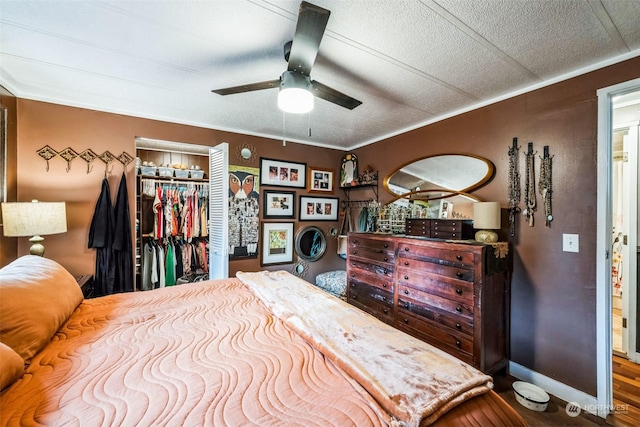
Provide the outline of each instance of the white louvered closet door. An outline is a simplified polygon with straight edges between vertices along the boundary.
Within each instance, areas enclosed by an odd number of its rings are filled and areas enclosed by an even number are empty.
[[[209,150],[209,226],[209,279],[228,278],[228,273],[228,154],[228,143],[222,143]]]

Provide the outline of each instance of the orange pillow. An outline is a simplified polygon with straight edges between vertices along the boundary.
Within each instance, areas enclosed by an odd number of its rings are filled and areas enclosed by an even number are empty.
[[[76,308],[83,300],[83,295],[74,277],[59,264],[47,258],[31,255],[27,255],[16,260],[0,270],[0,341],[9,346],[27,362],[40,350],[46,346],[60,327],[71,315]]]
[[[0,342],[0,390],[1,390],[10,385],[18,379],[21,378],[24,372],[24,360],[11,348]]]

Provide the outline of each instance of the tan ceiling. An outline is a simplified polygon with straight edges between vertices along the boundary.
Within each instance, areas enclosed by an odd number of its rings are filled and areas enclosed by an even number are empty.
[[[287,68],[281,47],[293,38],[300,1],[235,0],[231,1],[14,1],[0,0],[0,83],[18,97],[244,133],[349,150],[518,93],[632,57],[640,55],[640,0],[311,0],[332,12],[310,77],[364,102],[351,111],[319,99],[311,114],[285,116],[276,106],[277,88],[223,97],[212,93],[213,89],[275,79]]]

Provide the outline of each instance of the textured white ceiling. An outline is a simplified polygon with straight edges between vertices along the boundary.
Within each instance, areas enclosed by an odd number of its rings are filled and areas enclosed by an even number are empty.
[[[287,67],[281,47],[293,38],[300,1],[231,0],[197,1],[62,1],[0,0],[0,84],[19,97],[100,110],[349,150],[431,122],[569,76],[640,54],[640,0],[311,0],[332,12],[310,77],[364,102],[352,111],[318,99],[311,114],[285,116],[276,106],[277,88],[228,96],[215,95],[210,90],[278,78]]]

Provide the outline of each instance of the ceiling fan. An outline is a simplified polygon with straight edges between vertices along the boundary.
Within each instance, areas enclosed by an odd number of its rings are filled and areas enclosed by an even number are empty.
[[[330,11],[304,1],[300,6],[294,39],[284,45],[284,59],[288,62],[288,66],[279,79],[260,82],[213,90],[211,91],[220,95],[228,95],[278,87],[280,88],[278,103],[281,109],[290,112],[306,112],[313,109],[313,96],[323,99],[351,110],[363,103],[353,98],[310,78],[310,73],[316,58],[321,41],[330,15]],[[305,97],[310,105],[306,105],[297,111],[288,109],[282,104],[287,93],[296,93]]]

